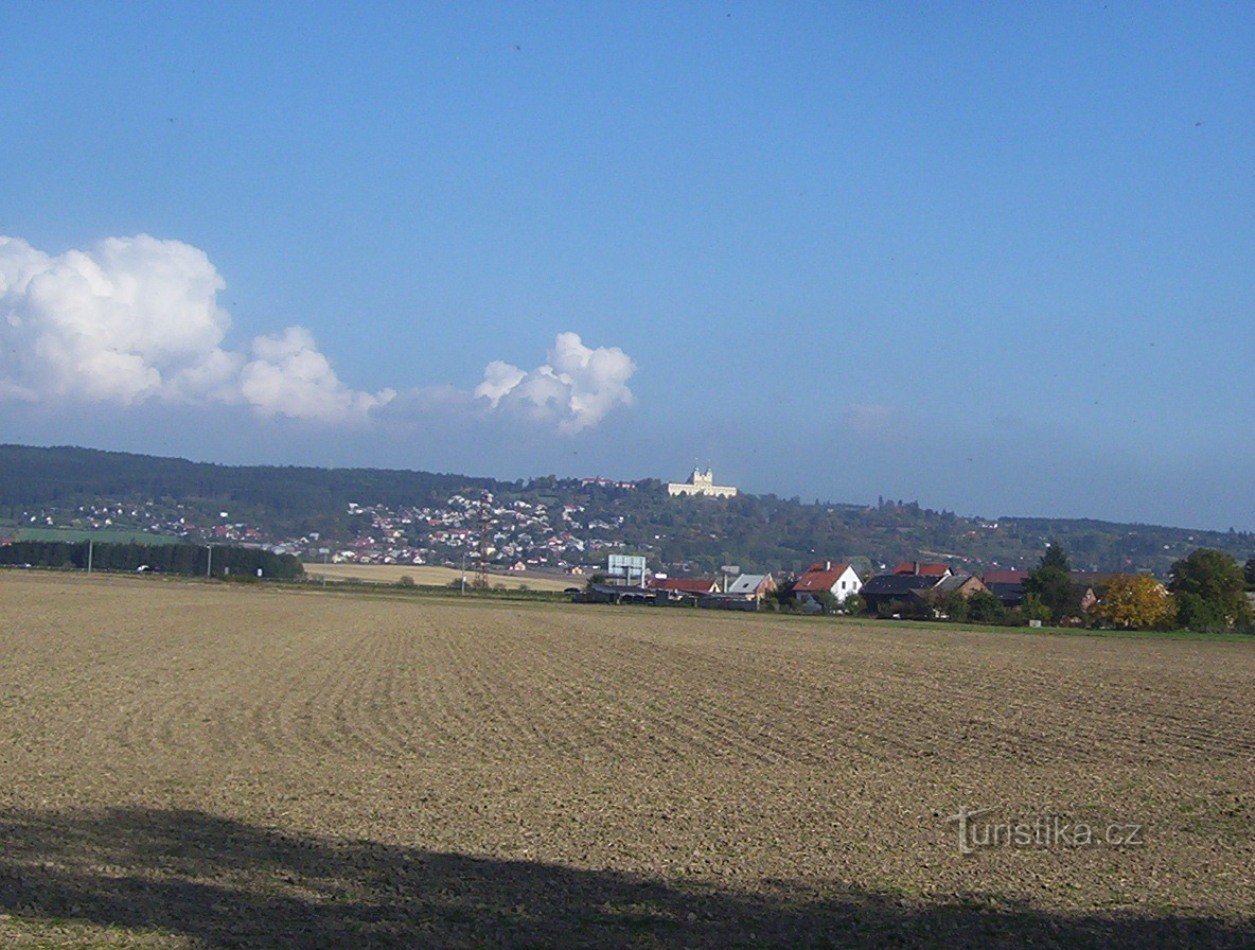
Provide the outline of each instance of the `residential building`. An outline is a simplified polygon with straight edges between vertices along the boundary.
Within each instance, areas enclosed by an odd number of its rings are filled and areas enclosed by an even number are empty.
[[[1007,608],[1012,608],[1020,606],[1024,603],[1025,595],[1023,582],[1028,573],[1014,570],[989,570],[982,575],[981,579],[986,588]]]
[[[772,574],[741,574],[728,587],[726,593],[731,596],[755,600],[760,602],[778,588]]]
[[[950,576],[952,572],[947,564],[939,562],[929,562],[912,561],[899,563],[892,572],[896,575],[916,575],[939,578]]]
[[[927,592],[938,599],[952,593],[956,593],[966,598],[980,591],[988,592],[988,588],[978,576],[962,574],[953,574],[943,579]]]
[[[924,574],[900,573],[878,575],[868,580],[862,587],[860,593],[871,612],[883,612],[895,604],[907,604],[914,600],[922,599],[925,594],[932,591],[944,578]]]
[[[798,578],[793,587],[793,596],[798,602],[813,601],[820,593],[831,593],[838,603],[844,602],[850,595],[859,593],[863,586],[862,580],[849,564],[845,562],[822,561],[814,563]]]

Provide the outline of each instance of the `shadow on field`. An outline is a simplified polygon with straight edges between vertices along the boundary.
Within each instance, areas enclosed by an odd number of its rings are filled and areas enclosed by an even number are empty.
[[[280,834],[198,812],[131,809],[100,812],[0,812],[0,911],[33,921],[77,920],[116,927],[154,929],[214,944],[336,945],[345,943],[665,945],[908,943],[1081,945],[1146,944],[1242,945],[1251,935],[1238,925],[1200,917],[1058,916],[1027,907],[993,907],[976,895],[950,905],[922,905],[879,894],[855,891],[817,895],[784,884],[770,893],[749,894],[605,871],[590,871],[532,862],[485,859],[380,844]]]

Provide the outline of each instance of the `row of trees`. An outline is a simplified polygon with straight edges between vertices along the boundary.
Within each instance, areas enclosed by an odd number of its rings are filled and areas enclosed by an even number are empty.
[[[1103,625],[1126,629],[1167,629],[1180,628],[1198,631],[1250,631],[1254,619],[1246,590],[1255,587],[1255,558],[1248,559],[1244,570],[1230,554],[1213,549],[1198,549],[1172,564],[1167,587],[1147,574],[1117,574],[1109,577],[1098,592],[1099,600],[1088,610],[1088,618]],[[1026,594],[1025,610],[1055,622],[1087,618],[1080,601],[1084,588],[1073,581],[1067,556],[1061,545],[1053,544],[1023,582]]]
[[[211,553],[207,546],[180,544],[92,543],[90,552],[88,542],[75,543],[60,541],[20,541],[0,547],[0,565],[87,570],[90,554],[91,568],[102,571],[133,572],[142,568],[156,572],[189,576],[258,577],[289,580],[303,575],[303,566],[293,555],[279,555],[261,549],[236,546],[214,546]]]

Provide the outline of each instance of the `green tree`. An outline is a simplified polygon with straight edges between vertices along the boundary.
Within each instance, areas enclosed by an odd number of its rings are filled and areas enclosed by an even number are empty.
[[[1172,565],[1169,588],[1178,601],[1178,622],[1190,629],[1227,628],[1251,622],[1251,611],[1245,595],[1245,579],[1242,570],[1232,556],[1217,550],[1200,548]]]
[[[841,606],[845,613],[852,615],[860,615],[867,612],[867,606],[865,601],[861,595],[855,593],[847,595]]]
[[[1255,557],[1250,557],[1246,562],[1244,568],[1244,574],[1245,584],[1248,591],[1255,591]]]
[[[1055,540],[1050,542],[1039,563],[1039,568],[1052,568],[1067,572],[1071,571],[1070,561],[1065,550],[1059,542]]]
[[[1035,620],[1045,622],[1051,620],[1051,612],[1036,594],[1027,594],[1021,612],[1026,621]]]
[[[1050,613],[1050,619],[1057,622],[1080,614],[1080,598],[1070,575],[1070,566],[1066,553],[1060,544],[1052,542],[1043,555],[1037,568],[1026,576],[1023,587],[1027,595],[1033,595]]]
[[[969,597],[967,603],[967,614],[970,621],[976,623],[999,623],[1004,619],[1005,610],[1000,600],[994,595],[988,591],[978,590]]]
[[[957,591],[951,591],[942,598],[940,606],[948,619],[954,622],[963,622],[969,619],[969,607],[968,598]]]
[[[828,614],[835,613],[837,606],[837,599],[831,592],[826,590],[817,592],[812,595],[816,602],[820,604],[824,613]]]

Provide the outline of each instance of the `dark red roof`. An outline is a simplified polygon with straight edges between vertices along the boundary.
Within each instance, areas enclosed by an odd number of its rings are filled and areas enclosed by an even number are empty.
[[[1027,572],[1010,569],[1003,569],[1001,570],[992,570],[985,573],[981,576],[982,582],[986,584],[1017,584],[1022,583],[1027,576]]]
[[[817,562],[799,577],[793,587],[794,593],[816,593],[822,591],[831,591],[833,587],[849,567],[849,563]]]
[[[920,576],[941,577],[950,570],[949,565],[938,562],[929,563],[925,562],[902,562],[894,569],[893,574],[916,574]]]
[[[714,581],[701,578],[655,578],[650,580],[648,585],[651,589],[693,593],[708,593],[714,588]]]

